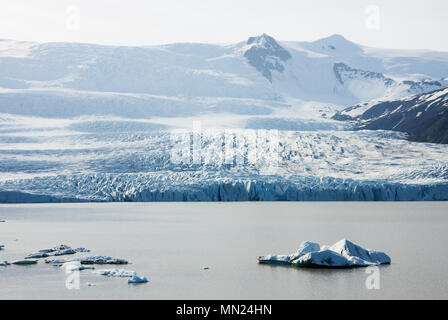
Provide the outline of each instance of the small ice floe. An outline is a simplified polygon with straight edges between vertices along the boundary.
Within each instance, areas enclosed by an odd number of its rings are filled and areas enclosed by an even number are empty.
[[[37,264],[38,262],[38,260],[28,259],[24,260],[16,260],[11,262],[12,264],[19,265],[26,265]]]
[[[91,251],[85,248],[76,248],[74,249],[69,246],[63,244],[51,248],[47,248],[39,250],[40,251],[37,252],[48,255],[46,257],[50,256],[54,256],[71,255],[80,252],[89,252]]]
[[[64,271],[68,273],[71,272],[75,271],[79,271],[82,265],[81,264],[79,261],[69,261],[71,262],[66,262],[61,265],[61,267]]]
[[[79,262],[81,261],[70,261],[62,264],[61,267],[63,269],[67,272],[78,271],[87,270],[91,270],[95,269],[94,266],[89,266],[83,265]]]
[[[58,259],[51,258],[49,259],[45,259],[44,263],[50,264],[56,266],[63,266],[61,265],[67,262],[69,262],[72,260]]]
[[[90,265],[82,265],[79,269],[80,271],[85,270],[94,270],[95,268],[94,266]]]
[[[102,269],[95,271],[95,273],[106,276],[117,277],[132,277],[137,274],[136,273],[135,271],[123,269]]]
[[[128,284],[132,284],[147,283],[148,281],[149,280],[145,277],[140,277],[135,274],[134,274],[131,279],[128,279]]]
[[[130,277],[131,279],[127,280],[129,284],[133,283],[137,284],[138,283],[144,283],[148,282],[147,278],[145,277],[139,277],[136,273],[135,271],[123,269],[102,269],[95,271],[95,273],[106,276],[115,277]]]
[[[38,252],[30,254],[29,255],[24,258],[26,259],[35,259],[48,257],[50,256],[46,253],[42,252]]]
[[[113,258],[109,256],[91,256],[89,257],[84,257],[76,259],[78,260],[83,264],[115,264],[117,265],[128,264],[128,261],[123,259]]]
[[[363,248],[350,241],[344,239],[331,246],[321,246],[317,243],[313,242],[306,242],[302,243],[297,252],[289,255],[271,255],[263,256],[258,258],[259,263],[266,264],[275,264],[290,265],[298,267],[331,267],[335,268],[364,267],[383,264],[390,264],[391,260],[389,256],[383,252]]]
[[[72,259],[47,259],[46,258],[45,263],[51,264],[56,266],[60,266],[65,263],[74,261],[78,261],[83,265],[91,265],[95,264],[102,265],[106,264],[111,265],[117,265],[128,264],[128,261],[121,259],[114,258],[107,256],[90,256],[88,257],[83,257]]]
[[[11,264],[7,261],[0,261],[0,266],[7,266]]]

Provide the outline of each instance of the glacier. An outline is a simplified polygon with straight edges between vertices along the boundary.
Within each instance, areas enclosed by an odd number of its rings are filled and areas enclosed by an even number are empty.
[[[102,119],[96,131],[95,122],[89,117],[87,127],[79,120],[67,120],[64,126],[31,128],[24,129],[17,123],[9,122],[10,140],[0,142],[0,171],[0,203],[27,202],[127,201],[334,201],[375,201],[448,200],[448,145],[419,143],[406,141],[401,133],[385,131],[289,131],[241,129],[237,130],[203,130],[199,133],[192,131],[146,131],[142,130],[130,131],[118,121],[108,121],[108,130],[103,130]],[[195,139],[199,139],[200,163],[195,163],[190,145]],[[179,163],[173,160],[173,151],[187,141],[188,145]],[[270,136],[277,142],[273,145],[259,142],[268,141]],[[232,148],[226,148],[229,140]]]
[[[448,53],[424,51],[403,51],[369,48],[336,35],[312,42],[280,41],[264,34],[233,44],[200,44],[184,43],[141,47],[105,46],[71,43],[41,43],[0,40],[0,203],[112,201],[367,201],[448,200],[448,146],[407,141],[406,134],[381,130],[350,131],[351,125],[331,118],[349,105],[361,107],[349,109],[356,113],[379,101],[398,99],[428,92],[448,85]]]

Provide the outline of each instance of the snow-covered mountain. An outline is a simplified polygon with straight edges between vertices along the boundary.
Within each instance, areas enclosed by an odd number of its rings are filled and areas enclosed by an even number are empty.
[[[418,143],[405,140],[404,134],[387,131],[350,130],[354,118],[379,110],[365,121],[363,128],[395,130],[389,126],[379,126],[377,120],[390,118],[389,125],[395,121],[391,111],[375,105],[382,101],[401,101],[407,105],[393,110],[401,116],[428,119],[440,118],[444,102],[433,91],[441,93],[448,84],[448,53],[375,49],[356,44],[338,35],[311,42],[285,42],[263,34],[235,44],[203,44],[183,43],[144,47],[123,47],[68,43],[37,43],[0,40],[0,202],[80,201],[241,200],[448,200],[448,145]],[[180,142],[187,155],[182,164],[172,161]],[[193,152],[197,148],[203,153],[199,157]],[[438,105],[432,109],[431,96]],[[427,101],[420,106],[420,98]]]
[[[148,47],[121,47],[66,43],[35,43],[0,40],[0,111],[6,113],[59,117],[99,114],[103,115],[110,114],[126,117],[183,117],[207,113],[274,114],[285,107],[292,111],[287,117],[294,117],[304,103],[312,100],[316,106],[311,116],[322,106],[336,110],[346,106],[377,99],[388,100],[439,89],[447,84],[442,78],[448,76],[448,53],[426,52],[409,52],[372,49],[353,43],[338,35],[312,42],[280,42],[264,34],[239,43],[223,45],[183,43]]]
[[[411,140],[418,141],[438,143],[448,143],[448,89],[445,88],[428,93],[413,96],[393,101],[385,101],[373,104],[359,105],[347,108],[337,113],[333,118],[344,121],[350,121],[354,123],[354,128],[360,130],[368,129],[369,130],[389,130],[405,132]]]

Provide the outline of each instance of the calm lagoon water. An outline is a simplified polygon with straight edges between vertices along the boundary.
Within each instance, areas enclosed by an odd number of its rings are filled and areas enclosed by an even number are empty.
[[[138,285],[128,285],[126,278],[110,278],[94,274],[89,270],[81,271],[80,290],[67,290],[65,283],[67,276],[60,268],[41,263],[36,265],[0,267],[0,299],[415,299],[448,299],[448,203],[384,203],[310,202],[306,203],[280,202],[247,203],[131,203],[0,205],[0,218],[7,221],[0,224],[0,244],[7,246],[0,253],[0,260],[21,259],[27,254],[43,248],[63,243],[75,247],[85,247],[92,250],[91,254],[108,255],[129,260],[132,264],[123,267],[148,277],[150,283]],[[331,244],[344,237],[365,247],[384,251],[392,257],[392,265],[380,267],[380,290],[367,290],[365,283],[368,276],[365,269],[337,270],[300,269],[289,267],[258,265],[256,259],[259,255],[271,253],[288,254],[295,251],[303,240],[311,240],[326,244]]]

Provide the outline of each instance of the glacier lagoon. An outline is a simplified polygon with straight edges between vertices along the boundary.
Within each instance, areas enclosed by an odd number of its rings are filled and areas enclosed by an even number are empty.
[[[38,249],[62,243],[89,248],[95,254],[109,255],[129,260],[131,264],[127,267],[148,278],[149,283],[131,286],[123,279],[104,277],[87,270],[80,272],[80,289],[67,290],[66,282],[68,275],[58,268],[41,262],[28,266],[0,266],[0,299],[96,299],[100,298],[121,299],[381,299],[448,299],[446,271],[448,256],[442,253],[446,251],[448,219],[446,202],[395,202],[391,203],[367,202],[207,202],[189,203],[120,203],[26,204],[0,205],[0,216],[5,222],[0,224],[0,243],[6,245],[0,253],[0,261],[21,259]],[[382,249],[392,257],[392,264],[379,267],[380,289],[367,289],[366,282],[371,275],[364,268],[343,270],[305,269],[257,264],[257,257],[267,252],[293,252],[303,240],[332,243],[342,238],[347,238],[367,248]]]

